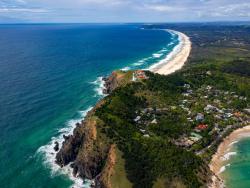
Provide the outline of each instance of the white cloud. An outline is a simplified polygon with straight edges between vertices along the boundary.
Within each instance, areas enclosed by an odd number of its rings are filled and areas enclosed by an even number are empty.
[[[24,0],[16,0],[16,2],[22,4],[26,4],[26,1]]]
[[[145,7],[143,8],[148,9],[161,12],[172,12],[184,10],[184,7],[176,7],[167,5],[153,4],[148,4],[143,6]]]
[[[233,4],[221,5],[216,7],[212,6],[208,7],[205,7],[199,10],[200,17],[204,17],[221,18],[229,18],[246,17],[250,17],[250,11],[249,13],[250,7],[250,3],[236,3],[238,4]]]
[[[38,13],[44,13],[49,12],[49,11],[45,9],[33,8],[0,8],[0,13],[4,13],[19,12],[23,12]]]
[[[121,21],[125,20],[129,22],[160,21],[166,22],[170,20],[173,21],[200,21],[223,20],[234,20],[239,19],[246,20],[250,20],[250,0],[174,0],[0,0],[0,14],[5,17],[6,15],[19,18],[24,18],[28,20],[34,20],[35,16],[40,16],[45,22],[50,20],[50,18],[61,21],[68,20],[74,22],[75,20],[83,22],[90,22],[94,21],[100,22],[108,20],[108,21],[113,22]]]

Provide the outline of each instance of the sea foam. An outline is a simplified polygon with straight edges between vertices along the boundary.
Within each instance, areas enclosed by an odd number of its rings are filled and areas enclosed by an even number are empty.
[[[73,174],[73,170],[70,166],[70,164],[62,168],[58,165],[55,162],[55,160],[57,152],[54,151],[55,142],[59,142],[59,147],[60,149],[64,140],[63,135],[72,135],[75,127],[77,123],[82,121],[86,115],[88,111],[92,110],[92,106],[87,109],[79,112],[80,116],[78,119],[73,119],[67,122],[65,127],[59,130],[58,129],[59,136],[55,137],[52,137],[51,141],[46,145],[39,148],[37,152],[37,154],[41,154],[43,158],[44,162],[44,165],[51,169],[51,174],[52,176],[59,175],[66,175],[75,183],[71,186],[74,188],[89,188],[90,186],[90,180],[86,180],[84,181],[80,178],[74,177]],[[140,66],[147,62],[149,60],[162,57],[165,53],[169,51],[167,48],[163,48],[163,49],[149,57],[142,59],[135,63],[130,66],[126,66],[120,70],[126,71],[130,70],[132,65],[133,66]],[[104,97],[105,95],[103,92],[105,82],[103,81],[103,77],[99,77],[94,81],[90,83],[96,86],[95,87],[94,89],[96,93],[95,97],[99,96],[100,97]],[[149,69],[151,69],[156,66],[170,60],[180,49],[181,43],[180,39],[178,38],[179,42],[180,41],[178,45],[166,56],[166,58],[150,66]],[[174,39],[177,34],[172,31],[169,31],[172,36],[171,40],[172,39]],[[168,47],[174,44],[174,42],[172,42],[166,45]]]
[[[42,146],[38,149],[37,154],[42,156],[44,165],[49,168],[51,169],[51,174],[52,176],[61,175],[66,175],[75,183],[71,186],[74,188],[86,188],[90,187],[90,183],[89,181],[85,181],[85,182],[80,178],[74,177],[73,174],[73,170],[70,166],[70,164],[62,168],[58,165],[55,162],[57,152],[54,150],[55,142],[59,142],[59,147],[61,147],[64,140],[63,135],[72,135],[73,133],[74,128],[76,127],[76,123],[80,123],[82,120],[92,108],[93,107],[90,107],[85,110],[79,112],[79,118],[77,119],[73,119],[67,122],[65,127],[59,130],[59,136],[55,137],[52,137],[51,141],[46,145]]]
[[[233,146],[235,144],[239,142],[240,141],[233,141],[233,142],[229,144],[229,146]]]
[[[105,93],[104,95],[103,91],[105,88],[104,83],[105,85],[105,80],[104,82],[103,77],[99,77],[93,82],[90,83],[96,86],[95,87],[94,89],[96,93],[95,97],[100,96],[105,96]]]
[[[229,152],[227,153],[222,157],[221,158],[222,161],[225,161],[230,159],[231,157],[232,156],[237,155],[237,152]]]
[[[226,165],[221,167],[218,173],[219,173],[219,174],[224,172],[226,169],[226,168],[230,166],[232,164],[228,164]]]
[[[160,53],[156,53],[154,54],[153,55],[154,58],[159,58],[165,54]]]
[[[131,69],[129,66],[127,66],[121,69],[123,71],[127,71]]]
[[[176,45],[172,51],[166,56],[167,57],[163,59],[157,63],[154,64],[149,67],[149,70],[153,70],[157,68],[157,67],[170,61],[175,55],[179,53],[183,44],[183,43],[179,35],[178,37],[178,41],[179,41],[178,45]],[[179,34],[174,34],[177,35]]]

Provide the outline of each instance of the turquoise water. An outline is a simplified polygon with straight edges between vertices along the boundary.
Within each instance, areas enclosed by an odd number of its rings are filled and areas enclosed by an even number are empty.
[[[231,152],[236,152],[234,156],[233,154],[227,162],[226,160],[227,165],[226,169],[222,174],[223,178],[224,178],[226,183],[226,187],[231,188],[249,188],[250,186],[250,138],[243,138],[243,139],[236,143],[235,143],[231,149]]]
[[[178,43],[178,36],[164,31],[156,30],[143,30],[137,25],[95,25],[67,24],[45,25],[0,25],[0,76],[1,80],[0,89],[0,139],[0,188],[39,188],[46,187],[61,188],[73,186],[81,188],[82,184],[80,180],[69,178],[69,168],[60,169],[54,163],[55,152],[53,150],[55,140],[62,141],[62,134],[68,134],[73,131],[74,126],[99,99],[103,97],[101,91],[101,77],[107,75],[116,69],[131,69],[146,68],[166,57]]]

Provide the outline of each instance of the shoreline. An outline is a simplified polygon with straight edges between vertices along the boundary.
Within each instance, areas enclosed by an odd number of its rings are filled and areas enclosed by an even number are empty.
[[[179,70],[183,67],[187,60],[190,54],[192,48],[191,46],[192,44],[188,36],[178,31],[170,30],[164,30],[166,31],[174,33],[178,35],[179,39],[180,42],[166,58],[155,64],[150,67],[149,70],[152,72],[164,75],[168,75],[175,72],[175,71]]]
[[[191,50],[191,43],[188,36],[180,32],[172,30],[163,30],[165,31],[179,35],[178,36],[179,44],[168,54],[166,58],[152,65],[149,69],[149,71],[160,74],[165,75],[171,74],[178,70],[182,68],[190,54]],[[59,168],[58,164],[56,164],[54,160],[57,153],[54,149],[55,145],[55,142],[57,142],[60,149],[64,140],[63,137],[64,134],[68,135],[72,135],[75,128],[75,126],[73,125],[65,129],[68,131],[62,131],[58,138],[53,138],[50,143],[46,145],[39,148],[38,152],[44,153],[47,159],[45,163],[47,165],[49,165],[53,173],[60,173],[66,175],[74,182],[73,187],[90,187],[90,182],[87,182],[82,179],[78,177],[73,177],[73,169],[68,165],[61,169]],[[97,95],[104,96],[106,95],[103,93],[104,85],[104,81],[99,76],[95,84],[101,86],[96,89]],[[92,108],[88,108],[85,115],[78,120],[73,123],[80,122],[85,119],[87,115]]]
[[[231,156],[236,154],[234,152],[230,152],[231,147],[236,143],[242,139],[248,137],[250,137],[250,125],[247,126],[243,127],[235,130],[228,136],[224,138],[222,142],[220,144],[215,154],[213,155],[211,160],[209,166],[211,170],[215,175],[212,178],[212,182],[209,188],[223,188],[225,187],[223,178],[222,178],[220,174],[226,169],[226,162],[230,157]]]

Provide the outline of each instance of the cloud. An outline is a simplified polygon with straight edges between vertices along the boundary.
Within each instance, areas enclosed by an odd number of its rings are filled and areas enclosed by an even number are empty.
[[[49,10],[37,8],[0,8],[0,13],[9,12],[7,13],[14,12],[22,12],[37,13],[45,13],[49,12]]]
[[[24,0],[16,0],[17,3],[26,4],[26,1]]]
[[[213,4],[214,6],[205,7],[202,9],[200,8],[198,12],[200,17],[220,18],[231,18],[249,17],[250,19],[250,11],[249,13],[250,7],[250,2],[248,3],[236,3],[238,4],[233,3],[229,4],[221,5],[215,7],[214,2]]]
[[[36,22],[37,17],[45,22],[51,21],[53,19],[54,22],[106,22],[106,21],[111,22],[168,22],[169,20],[174,21],[202,21],[225,20],[250,20],[250,0],[224,0],[0,0],[0,16],[4,16],[20,18],[26,20],[30,20]]]
[[[167,5],[155,4],[147,4],[142,8],[156,11],[163,12],[174,12],[179,11],[183,11],[186,9],[183,7],[176,7]]]

